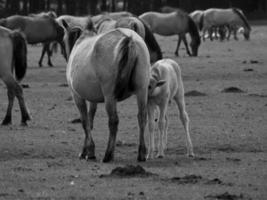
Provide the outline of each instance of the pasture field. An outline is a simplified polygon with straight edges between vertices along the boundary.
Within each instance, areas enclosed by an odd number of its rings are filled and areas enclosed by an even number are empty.
[[[25,99],[31,114],[32,120],[27,127],[20,127],[20,111],[16,101],[13,113],[13,126],[0,126],[0,199],[143,199],[173,199],[177,200],[226,199],[245,199],[260,200],[267,199],[267,26],[253,26],[251,40],[247,42],[240,37],[239,41],[232,40],[228,42],[208,41],[201,44],[198,58],[187,57],[184,49],[180,49],[180,57],[174,57],[174,53],[177,37],[157,37],[165,57],[173,58],[181,65],[185,89],[185,92],[196,91],[206,95],[200,96],[193,92],[185,98],[190,121],[190,130],[196,158],[186,158],[185,134],[174,103],[169,104],[169,127],[168,148],[165,158],[152,160],[142,163],[136,162],[138,144],[137,105],[134,97],[120,103],[118,108],[120,120],[115,157],[115,161],[105,165],[102,161],[107,143],[108,133],[107,117],[103,105],[99,105],[95,120],[93,134],[96,146],[97,161],[86,161],[77,159],[81,149],[84,135],[81,125],[69,122],[79,116],[78,111],[72,101],[69,90],[66,84],[65,71],[66,63],[59,54],[53,57],[54,68],[46,67],[46,58],[42,69],[37,66],[41,50],[40,46],[29,46],[28,57],[28,72],[22,83],[28,85],[24,90]],[[128,165],[140,165],[147,171],[154,174],[127,176],[107,176],[115,167]],[[8,102],[4,83],[0,84],[0,118],[3,119]],[[228,93],[221,91],[230,87],[235,87],[243,91],[232,90]]]

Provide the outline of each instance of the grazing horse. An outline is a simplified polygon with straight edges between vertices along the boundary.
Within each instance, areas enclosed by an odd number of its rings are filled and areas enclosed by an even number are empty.
[[[147,12],[139,16],[139,18],[145,21],[149,26],[152,32],[160,35],[167,36],[178,34],[178,40],[177,47],[174,54],[178,56],[178,51],[181,41],[183,41],[185,45],[186,49],[188,55],[197,56],[198,54],[198,49],[200,45],[201,42],[200,37],[197,26],[189,15],[181,10],[177,10],[174,12],[169,13]],[[190,34],[192,40],[190,44],[192,52],[193,53],[190,52],[186,39],[186,33]]]
[[[153,34],[150,30],[148,26],[141,20],[136,17],[123,17],[116,20],[103,16],[102,20],[98,20],[98,22],[96,25],[97,32],[100,33],[106,32],[116,28],[128,28],[133,30],[141,36],[144,40],[149,50],[150,56],[150,62],[153,63],[157,61],[158,60],[162,59],[162,53],[160,48]]]
[[[47,14],[39,14],[41,15],[36,14],[38,15],[26,16],[16,15],[8,17],[4,19],[0,20],[0,25],[1,25],[8,28],[12,30],[18,29],[22,31],[26,36],[27,42],[30,44],[44,43],[48,43],[53,41],[57,41],[58,42],[62,45],[62,41],[64,34],[63,26],[62,28],[56,21],[56,20]],[[52,65],[51,60],[49,64],[50,65]],[[41,64],[39,61],[39,65],[41,66]],[[44,53],[43,51],[42,54]]]
[[[12,120],[12,109],[15,97],[17,97],[22,115],[21,122],[22,125],[27,125],[27,121],[31,119],[25,104],[23,95],[23,91],[21,87],[18,82],[23,78],[26,72],[27,66],[27,44],[24,36],[21,32],[17,31],[13,31],[6,28],[0,26],[0,68],[0,77],[6,85],[8,92],[7,91],[8,99],[8,106],[5,118],[2,122],[2,125],[6,125],[11,124]],[[16,80],[14,77],[13,73],[13,68],[14,66]]]
[[[66,32],[64,38],[68,59],[67,70],[66,74],[68,83],[72,93],[75,103],[79,110],[83,128],[85,133],[85,137],[83,149],[80,155],[80,159],[95,159],[95,145],[92,137],[91,130],[93,126],[93,121],[96,110],[97,103],[104,102],[109,120],[109,130],[110,132],[108,144],[103,161],[106,162],[113,160],[114,156],[115,144],[119,120],[117,113],[117,102],[122,101],[129,97],[133,94],[137,96],[139,132],[139,142],[138,161],[145,161],[146,157],[146,150],[144,138],[144,134],[147,117],[147,96],[150,72],[149,52],[142,38],[136,33],[129,29],[120,28],[112,30],[109,32],[96,35],[91,31],[84,31],[80,37],[81,29],[69,29],[68,24],[63,21]],[[88,117],[86,101],[90,102],[89,116]],[[78,39],[75,43],[76,37]]]
[[[243,34],[245,39],[249,41],[251,28],[242,10],[236,8],[222,9],[214,8],[212,8],[205,10],[203,16],[203,41],[206,30],[207,32],[211,27],[216,26],[225,25],[229,25],[230,27],[235,26],[244,28],[244,32]]]
[[[186,137],[187,151],[189,156],[194,156],[192,144],[189,131],[189,120],[188,115],[185,109],[184,92],[183,82],[182,81],[181,70],[178,64],[174,60],[170,59],[163,59],[158,61],[152,66],[149,86],[148,99],[148,110],[149,132],[149,145],[147,158],[154,158],[154,128],[155,120],[154,118],[157,107],[159,108],[159,119],[158,117],[159,128],[160,136],[159,134],[158,152],[157,157],[164,157],[164,151],[167,147],[167,129],[168,125],[167,108],[170,101],[173,100],[175,101],[179,109],[180,117],[186,133]]]

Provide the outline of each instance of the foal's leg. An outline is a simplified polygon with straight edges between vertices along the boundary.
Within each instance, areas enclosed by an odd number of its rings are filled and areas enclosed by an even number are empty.
[[[163,150],[167,150],[167,138],[168,124],[168,117],[166,112],[165,119],[165,126],[164,131],[163,146]]]
[[[112,97],[109,97],[105,99],[105,105],[109,120],[109,132],[110,130],[109,137],[108,145],[107,147],[103,161],[104,162],[108,162],[114,159],[114,154],[116,138],[118,128],[119,120],[117,113],[117,110],[116,105],[117,101]]]
[[[145,143],[144,134],[147,121],[147,93],[144,91],[139,91],[137,94],[138,113],[137,118],[138,116],[139,132],[139,145],[138,156],[137,160],[140,161],[145,161],[146,159],[146,155],[147,151]]]
[[[185,35],[181,37],[183,42],[184,42],[184,46],[185,44],[187,54],[190,56],[192,55],[189,49],[187,41]]]
[[[79,110],[81,118],[82,124],[83,130],[84,128],[85,137],[84,144],[82,152],[79,157],[81,158],[79,159],[85,159],[87,160],[92,159],[96,159],[95,154],[95,146],[91,133],[90,125],[89,123],[87,109],[86,101],[78,96],[74,94],[73,93],[73,98],[76,105]]]
[[[178,39],[177,46],[175,51],[175,55],[178,56],[179,56],[179,55],[178,51],[181,43],[181,38],[178,34]]]
[[[185,105],[184,98],[183,90],[178,92],[177,91],[176,97],[175,95],[174,99],[178,107],[180,115],[180,120],[181,120],[184,127],[186,133],[186,137],[187,153],[189,157],[193,157],[194,155],[193,151],[193,147],[189,131],[189,118],[187,113],[185,109]]]
[[[157,157],[160,158],[164,157],[164,146],[165,140],[164,142],[165,137],[166,123],[166,118],[165,118],[167,111],[168,101],[164,101],[166,102],[162,102],[159,106],[160,113],[159,118],[159,137],[158,148],[158,152]]]
[[[156,107],[153,105],[148,104],[148,117],[149,133],[149,137],[148,142],[149,142],[148,146],[148,150],[147,159],[151,158],[152,159],[154,158],[155,144],[154,139],[154,135],[155,119],[154,121],[155,109]]]

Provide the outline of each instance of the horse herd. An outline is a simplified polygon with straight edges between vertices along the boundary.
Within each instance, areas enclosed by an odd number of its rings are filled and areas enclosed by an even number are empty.
[[[80,113],[81,120],[85,135],[84,143],[80,159],[95,159],[95,144],[91,133],[98,103],[104,102],[109,121],[109,139],[103,162],[108,162],[114,159],[114,152],[119,120],[117,113],[117,102],[125,100],[132,95],[136,96],[138,108],[139,140],[138,161],[144,161],[148,158],[154,158],[155,147],[154,142],[155,111],[159,108],[158,120],[160,133],[157,157],[163,157],[167,144],[167,109],[169,101],[173,99],[177,104],[182,122],[186,133],[187,149],[189,157],[194,155],[189,130],[189,119],[185,108],[184,91],[180,67],[176,62],[170,59],[162,59],[162,53],[153,33],[167,36],[177,34],[179,39],[175,52],[176,56],[182,40],[185,44],[188,55],[197,56],[201,40],[199,28],[203,26],[203,32],[209,30],[215,26],[228,25],[244,28],[244,36],[248,40],[250,28],[241,10],[234,9],[212,9],[203,11],[198,22],[194,16],[178,9],[168,13],[147,12],[138,17],[128,12],[108,13],[90,17],[88,16],[80,17],[65,15],[59,17],[53,12],[43,13],[26,16],[15,15],[0,20],[0,76],[6,85],[8,92],[8,107],[2,125],[11,124],[11,117],[14,98],[18,99],[22,115],[21,124],[26,126],[30,116],[24,101],[23,92],[19,82],[25,76],[27,65],[27,43],[31,44],[42,43],[44,48],[38,65],[42,66],[42,59],[46,52],[48,56],[48,65],[53,66],[50,57],[57,43],[61,45],[61,52],[67,61],[66,76],[74,101]],[[149,148],[147,153],[144,134],[147,121],[147,114],[149,123]],[[190,33],[191,39],[190,45],[191,51],[187,46],[186,33]],[[88,112],[86,101],[90,102]],[[14,69],[16,79],[12,76]]]

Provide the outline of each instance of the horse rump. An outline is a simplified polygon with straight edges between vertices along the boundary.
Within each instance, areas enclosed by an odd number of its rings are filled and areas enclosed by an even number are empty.
[[[25,75],[27,67],[27,45],[26,41],[25,36],[22,32],[18,31],[13,31],[11,34],[11,36],[13,44],[13,59],[15,70],[15,75],[17,80],[20,81]]]
[[[132,37],[125,36],[121,41],[118,48],[118,72],[115,85],[114,93],[115,97],[119,100],[124,98],[126,96],[133,91],[134,87],[133,89],[132,79],[135,67],[137,63],[137,54],[135,44],[132,38]]]

